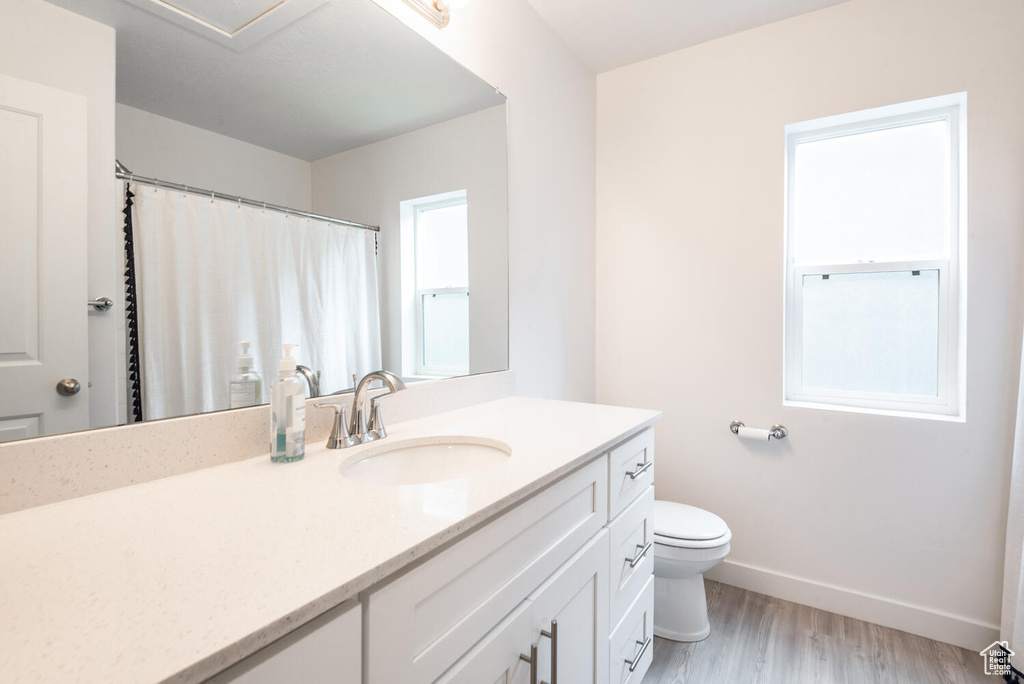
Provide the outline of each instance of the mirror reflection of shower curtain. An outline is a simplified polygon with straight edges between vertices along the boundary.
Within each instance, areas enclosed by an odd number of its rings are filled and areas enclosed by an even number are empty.
[[[300,363],[320,372],[322,394],[348,388],[353,374],[360,376],[382,365],[374,232],[171,190],[136,184],[134,203],[135,255],[139,297],[140,352],[143,371],[144,414],[147,420],[224,409],[230,406],[229,381],[236,368],[239,341],[250,341],[256,369],[263,377],[263,403],[269,400],[269,384],[277,375],[282,342],[296,342],[300,346],[293,354]]]

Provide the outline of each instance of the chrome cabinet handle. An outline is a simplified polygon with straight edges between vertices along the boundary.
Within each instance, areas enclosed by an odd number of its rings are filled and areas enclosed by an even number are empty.
[[[558,642],[558,625],[557,620],[551,620],[551,627],[550,631],[544,630],[541,631],[541,636],[546,637],[551,639],[551,649],[550,682],[541,682],[541,684],[557,684],[557,664]]]
[[[653,466],[653,461],[649,461],[642,463],[637,463],[637,469],[631,472],[627,471],[626,473],[630,478],[634,480]]]
[[[637,544],[636,548],[642,549],[632,558],[625,558],[631,568],[635,568],[637,564],[641,562],[652,547],[653,542],[647,542],[645,545]]]
[[[530,664],[530,678],[529,680],[530,684],[537,684],[537,678],[538,648],[536,644],[532,644],[530,650],[530,655],[528,656],[520,653],[519,659]]]
[[[56,390],[59,395],[64,396],[72,396],[77,394],[80,390],[81,386],[78,380],[73,378],[65,378],[56,383]]]
[[[633,672],[648,649],[653,641],[653,637],[649,637],[644,641],[636,641],[636,644],[641,645],[639,652],[635,655],[633,660],[624,660],[629,666],[629,671]]]

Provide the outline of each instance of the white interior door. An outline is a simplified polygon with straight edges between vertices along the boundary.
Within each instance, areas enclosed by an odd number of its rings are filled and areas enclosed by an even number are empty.
[[[0,74],[0,289],[0,441],[89,428],[87,314],[87,104],[83,96]],[[78,381],[81,390],[66,397],[57,391],[58,382],[67,377]]]

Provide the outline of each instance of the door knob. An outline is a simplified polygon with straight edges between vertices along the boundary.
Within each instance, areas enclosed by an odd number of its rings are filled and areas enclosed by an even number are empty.
[[[57,393],[63,396],[72,396],[80,392],[81,386],[78,380],[73,378],[64,378],[57,383],[56,388]]]
[[[100,298],[88,301],[87,304],[97,311],[104,312],[112,308],[114,303],[113,300],[107,297],[100,297]]]

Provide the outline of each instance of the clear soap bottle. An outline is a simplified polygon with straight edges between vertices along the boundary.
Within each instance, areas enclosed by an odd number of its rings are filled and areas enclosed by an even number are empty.
[[[271,460],[275,462],[289,462],[301,460],[304,456],[305,400],[305,384],[296,371],[296,361],[291,356],[291,350],[299,345],[292,343],[283,344],[284,354],[279,365],[279,375],[271,385]]]
[[[260,405],[262,401],[262,377],[253,369],[253,357],[248,353],[250,342],[243,341],[239,342],[241,353],[237,360],[237,368],[230,381],[230,408],[239,408]]]

